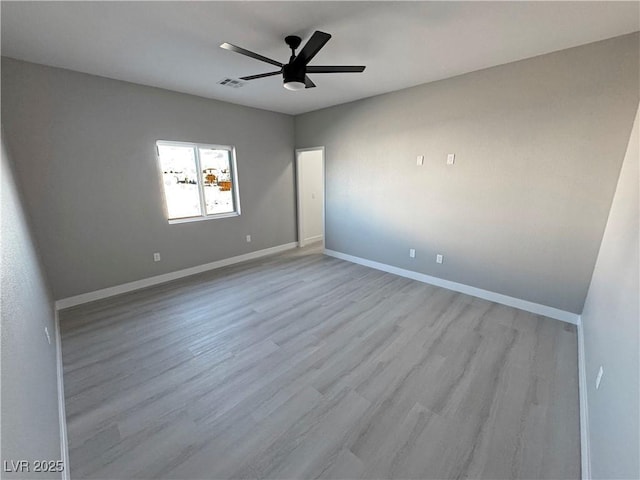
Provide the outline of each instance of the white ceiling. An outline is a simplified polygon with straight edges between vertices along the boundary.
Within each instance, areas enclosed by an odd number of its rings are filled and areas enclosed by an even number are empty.
[[[25,60],[285,113],[296,114],[408,87],[640,30],[640,2],[630,2],[304,2],[2,2],[2,55]],[[317,88],[293,93],[284,89],[278,76],[247,82],[242,88],[234,89],[216,84],[222,79],[273,71],[273,66],[218,48],[222,42],[229,42],[286,63],[290,53],[283,40],[285,35],[296,34],[306,39],[316,28],[334,36],[310,64],[363,64],[368,68],[363,74],[319,74],[312,76]]]

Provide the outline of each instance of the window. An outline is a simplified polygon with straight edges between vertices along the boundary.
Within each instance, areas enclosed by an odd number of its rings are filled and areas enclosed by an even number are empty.
[[[164,189],[167,216],[170,223],[234,216],[239,215],[240,211],[235,156],[235,150],[233,146],[199,144],[180,142],[156,141],[158,160],[161,172]]]

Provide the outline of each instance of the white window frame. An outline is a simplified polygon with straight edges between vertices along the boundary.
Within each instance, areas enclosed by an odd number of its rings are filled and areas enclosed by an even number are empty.
[[[176,141],[158,140],[155,144],[156,163],[159,173],[162,186],[162,193],[164,201],[163,205],[165,217],[169,224],[176,224],[207,220],[240,216],[241,212],[235,146]],[[197,216],[177,218],[173,219],[169,218],[167,198],[164,186],[163,170],[160,159],[159,150],[158,146],[170,146],[189,147],[193,148],[195,155],[197,178],[201,210],[202,214]],[[234,211],[225,213],[211,214],[206,214],[206,205],[204,187],[201,176],[202,172],[199,149],[201,148],[206,149],[227,150],[229,153],[232,183],[233,203]]]

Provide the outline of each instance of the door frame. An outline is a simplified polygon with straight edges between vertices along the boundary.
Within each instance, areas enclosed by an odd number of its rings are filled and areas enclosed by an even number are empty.
[[[321,151],[322,167],[322,190],[323,195],[322,210],[322,247],[325,248],[326,234],[325,216],[326,206],[326,173],[325,150],[325,146],[316,146],[318,147],[299,148],[295,150],[296,180],[296,194],[297,216],[297,224],[298,246],[300,248],[305,246],[304,235],[302,224],[302,211],[301,206],[302,202],[300,192],[300,154],[304,152],[315,151]]]

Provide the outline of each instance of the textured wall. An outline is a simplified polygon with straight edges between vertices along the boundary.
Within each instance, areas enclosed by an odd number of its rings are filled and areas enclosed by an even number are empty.
[[[2,142],[0,179],[1,183],[1,228],[2,234],[0,295],[1,305],[1,365],[2,387],[1,392],[2,444],[1,461],[7,461],[11,470],[11,461],[61,460],[58,403],[54,312],[53,306],[30,232],[28,223],[15,182],[3,135]],[[3,473],[1,478],[60,478],[60,474],[37,474],[32,471],[20,473]],[[48,343],[45,333],[45,326],[50,332],[52,343]]]
[[[592,477],[600,479],[623,478],[640,479],[640,462],[638,454],[640,450],[640,288],[639,279],[640,263],[639,259],[640,243],[639,239],[640,221],[639,193],[640,185],[640,120],[637,114],[621,171],[582,317],[584,331],[590,430]],[[600,364],[605,368],[599,390],[595,390],[595,381]]]
[[[2,117],[10,148],[15,152],[16,173],[24,192],[26,207],[33,219],[34,234],[39,246],[55,300],[291,242],[296,241],[293,117],[177,93],[4,58],[2,62]],[[155,156],[155,141],[160,139],[236,145],[242,215],[238,217],[169,225],[164,216],[162,186]],[[161,252],[162,261],[154,264],[152,252]],[[252,243],[245,243],[246,234],[252,234]]]
[[[639,97],[639,36],[635,34],[595,43],[302,115],[296,118],[296,147],[301,148],[322,145],[326,147],[326,247],[338,251],[577,313],[582,310]],[[456,165],[446,166],[447,153],[456,153]],[[425,155],[424,167],[416,167],[416,155]],[[435,253],[444,254],[444,264],[435,264]],[[415,260],[408,257],[409,247],[418,250]]]

